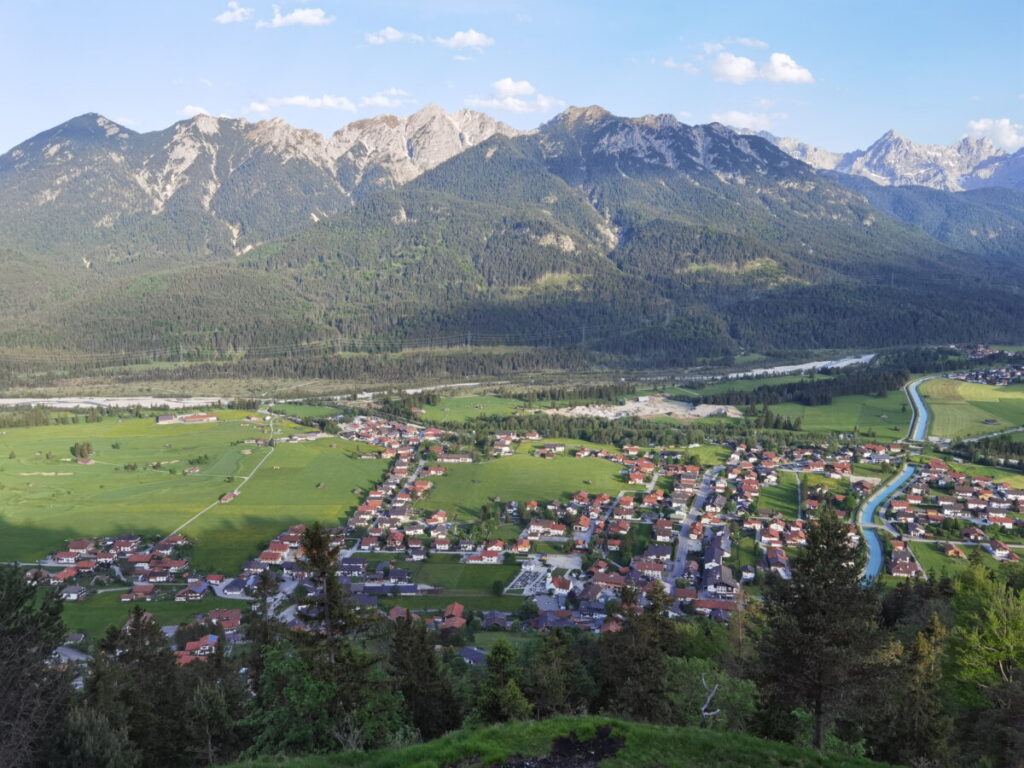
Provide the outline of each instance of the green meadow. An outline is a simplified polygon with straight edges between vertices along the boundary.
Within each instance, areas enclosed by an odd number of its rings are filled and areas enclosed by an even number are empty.
[[[209,597],[197,602],[175,602],[171,599],[150,602],[122,603],[120,599],[123,590],[92,595],[86,602],[68,602],[63,604],[63,620],[69,632],[83,632],[91,642],[102,637],[108,626],[123,626],[133,606],[138,605],[145,611],[151,613],[162,627],[190,622],[197,613],[204,613],[218,608],[247,609],[248,605],[246,601]]]
[[[770,406],[771,411],[784,417],[802,420],[802,430],[814,432],[851,432],[856,429],[863,435],[874,435],[883,440],[893,440],[905,436],[912,417],[912,410],[902,390],[895,390],[880,398],[873,395],[854,395],[835,397],[830,405],[816,406],[807,406],[797,403],[784,403]]]
[[[502,502],[557,499],[567,500],[577,491],[584,490],[592,494],[603,492],[613,494],[628,489],[619,473],[621,467],[604,459],[592,458],[581,459],[565,456],[549,459],[538,458],[527,454],[517,454],[512,456],[471,464],[446,465],[446,475],[435,478],[435,486],[418,506],[426,510],[445,509],[457,519],[476,519],[483,505],[492,503],[494,498],[500,498]]]
[[[924,397],[932,418],[929,427],[929,435],[954,439],[986,434],[1024,425],[1024,385],[1015,385],[1000,387],[935,377],[920,386],[920,392]]]
[[[758,499],[758,506],[759,514],[765,514],[765,510],[770,510],[787,518],[794,519],[798,518],[797,495],[797,479],[795,473],[789,472],[779,472],[779,482],[777,486],[761,487]]]
[[[380,481],[389,463],[382,459],[364,460],[356,457],[367,449],[363,444],[337,439],[323,439],[313,442],[279,445],[257,474],[243,487],[240,495],[230,503],[216,505],[183,530],[195,544],[194,564],[201,569],[236,573],[244,561],[258,554],[263,545],[290,525],[320,521],[334,525],[344,520],[358,506],[363,494]]]
[[[469,565],[459,562],[459,555],[434,555],[420,562],[401,564],[401,567],[406,568],[417,582],[425,583],[446,588],[446,595],[490,595],[494,581],[500,581],[506,586],[519,571],[519,565]]]
[[[244,412],[226,411],[218,423],[189,425],[156,425],[154,418],[108,418],[96,423],[7,429],[0,434],[0,560],[34,560],[62,547],[69,538],[134,532],[146,535],[165,535],[222,495],[240,477],[251,471],[268,448],[241,444],[243,440],[269,436],[266,426],[244,422]],[[82,465],[72,459],[70,449],[74,443],[91,442],[94,464]],[[199,474],[185,475],[190,459],[207,456]],[[135,472],[124,469],[124,465],[137,465]],[[159,470],[150,466],[161,461]]]
[[[218,498],[252,472],[271,449],[242,441],[270,435],[266,424],[245,422],[246,412],[222,411],[218,423],[189,425],[156,425],[154,418],[104,418],[101,422],[8,429],[0,433],[0,561],[33,561],[63,547],[69,539],[135,533],[151,537],[167,535],[207,507],[211,509],[189,524],[185,531],[194,541],[193,564],[201,570],[235,572],[242,562],[258,553],[260,546],[290,524],[320,519],[335,522],[359,504],[355,489],[366,489],[380,479],[387,465],[384,460],[359,460],[360,445],[339,440],[279,445],[238,497],[229,504],[215,504]],[[71,459],[72,444],[91,442],[94,464],[82,465]],[[184,474],[191,458],[208,457],[197,475]],[[277,436],[302,429],[285,422],[277,425]],[[135,471],[125,470],[124,465],[138,465]]]
[[[511,398],[505,398],[494,395],[465,395],[440,398],[437,405],[430,405],[422,407],[425,412],[424,420],[439,423],[462,423],[468,420],[482,416],[501,415],[510,415],[525,405],[524,401]]]
[[[338,409],[327,406],[323,406],[299,404],[286,404],[274,405],[271,409],[272,412],[299,418],[320,418],[334,415],[340,412]]]

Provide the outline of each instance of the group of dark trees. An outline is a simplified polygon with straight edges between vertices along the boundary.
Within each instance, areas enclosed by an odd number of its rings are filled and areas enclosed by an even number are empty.
[[[992,465],[1000,464],[1007,461],[1014,462],[1019,462],[1024,459],[1024,442],[1014,440],[1014,435],[1007,434],[970,441],[965,441],[955,444],[952,448],[953,453],[964,458],[973,464]]]
[[[245,757],[367,749],[430,739],[461,726],[564,714],[607,713],[644,721],[737,730],[912,766],[991,766],[1019,764],[1024,731],[1024,568],[994,572],[975,564],[957,578],[905,583],[884,595],[859,583],[864,552],[850,547],[845,524],[826,512],[808,530],[808,546],[792,559],[792,581],[767,580],[762,602],[749,601],[728,627],[695,615],[676,622],[665,615],[670,599],[662,592],[625,589],[617,606],[621,630],[599,635],[559,629],[517,649],[501,641],[491,650],[485,667],[468,667],[424,622],[404,618],[392,623],[356,607],[333,575],[334,548],[320,526],[308,528],[303,541],[314,585],[300,596],[299,612],[320,631],[292,633],[270,615],[270,574],[263,576],[246,628],[250,643],[226,655],[222,643],[209,659],[179,667],[158,625],[138,607],[123,627],[112,627],[98,644],[79,691],[50,657],[64,633],[59,602],[52,591],[28,585],[13,566],[0,571],[0,764],[14,768],[39,765],[116,768],[211,765]],[[216,629],[198,625],[179,630],[180,640]]]

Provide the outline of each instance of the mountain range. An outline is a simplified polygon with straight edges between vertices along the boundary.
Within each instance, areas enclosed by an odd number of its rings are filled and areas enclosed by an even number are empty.
[[[960,191],[990,187],[1007,187],[1024,190],[1024,149],[1008,154],[997,148],[989,139],[965,137],[951,146],[918,144],[890,129],[865,150],[837,153],[791,138],[780,138],[763,131],[756,134],[775,144],[792,156],[820,170],[833,170],[840,173],[862,177],[882,186],[920,186],[947,191]]]
[[[996,184],[1018,158],[966,140],[933,162],[958,178],[985,178],[985,184],[963,191],[877,183],[865,174],[904,160],[898,179],[917,178],[907,165],[933,155],[893,135],[856,157],[833,157],[786,140],[740,133],[720,124],[688,126],[668,115],[622,118],[599,107],[570,108],[535,130],[524,133],[471,110],[447,114],[432,105],[404,119],[386,115],[356,122],[327,137],[274,120],[256,123],[201,115],[157,132],[139,134],[93,113],[40,133],[0,157],[0,347],[32,360],[222,359],[248,360],[331,354],[318,373],[369,371],[380,351],[413,350],[422,358],[442,349],[450,372],[452,350],[470,348],[465,373],[600,363],[652,367],[727,358],[736,353],[1018,337],[1024,320],[1016,309],[1024,282],[1024,190]]]

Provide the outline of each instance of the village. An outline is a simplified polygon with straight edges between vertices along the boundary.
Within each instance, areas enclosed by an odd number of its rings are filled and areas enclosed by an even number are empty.
[[[472,663],[484,653],[470,645],[472,629],[543,633],[559,627],[610,633],[622,629],[624,596],[642,610],[652,589],[666,593],[672,617],[703,615],[724,623],[758,593],[767,578],[790,579],[790,556],[806,543],[806,526],[825,508],[845,521],[851,546],[860,544],[861,532],[853,512],[907,456],[902,443],[799,447],[777,452],[737,442],[721,446],[722,462],[709,466],[686,462],[684,452],[625,445],[614,451],[545,440],[539,433],[497,432],[491,443],[492,462],[513,454],[521,441],[531,441],[535,457],[599,458],[617,465],[624,489],[614,494],[577,491],[569,500],[507,499],[500,504],[501,521],[520,529],[517,538],[487,538],[472,521],[454,520],[444,509],[424,510],[418,507],[450,465],[474,462],[472,454],[449,451],[446,431],[371,414],[338,422],[336,431],[296,433],[289,441],[342,438],[367,444],[365,457],[392,461],[381,483],[370,489],[345,524],[327,529],[337,553],[335,575],[357,608],[394,620],[405,617],[430,623]],[[136,534],[72,541],[43,561],[26,578],[60,587],[63,600],[79,602],[115,583],[131,585],[121,602],[173,601],[200,604],[206,597],[251,602],[257,590],[270,591],[274,615],[291,629],[308,632],[316,624],[299,598],[314,588],[302,548],[304,523],[283,530],[235,574],[201,573],[189,565],[187,537],[177,533],[149,543]],[[968,547],[981,546],[997,560],[1015,562],[1020,556],[999,537],[1022,536],[1024,492],[1003,483],[951,471],[944,462],[932,458],[887,506],[883,521],[889,540],[888,573],[897,578],[926,578],[925,570],[911,551],[912,542],[941,541],[948,558],[965,558]],[[442,585],[431,582],[424,565],[439,562],[479,569],[484,582],[487,568],[502,565],[499,595],[523,598],[519,610],[467,608]],[[181,665],[208,657],[214,644],[245,642],[239,608],[200,612],[190,626],[209,631],[174,648]],[[796,504],[775,510],[764,499],[786,477],[798,480]],[[439,608],[417,608],[420,599],[434,598]]]

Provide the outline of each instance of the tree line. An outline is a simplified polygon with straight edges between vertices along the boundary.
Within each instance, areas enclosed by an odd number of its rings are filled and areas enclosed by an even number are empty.
[[[762,602],[746,601],[728,626],[695,615],[676,622],[665,615],[672,602],[663,591],[623,589],[621,600],[611,605],[619,631],[597,634],[559,629],[517,648],[500,641],[489,653],[485,667],[466,665],[451,649],[453,638],[440,637],[422,621],[402,618],[392,623],[356,605],[334,575],[334,549],[325,530],[312,525],[302,539],[313,586],[299,593],[299,613],[314,631],[290,632],[270,615],[271,574],[263,574],[245,627],[250,642],[227,654],[222,642],[206,661],[180,666],[153,618],[136,606],[123,626],[110,628],[101,640],[78,688],[50,656],[65,633],[56,590],[29,585],[14,566],[0,569],[0,760],[6,766],[202,766],[246,758],[397,746],[436,737],[461,726],[568,714],[605,713],[642,721],[739,731],[907,765],[949,766],[1014,765],[1024,747],[1024,567],[992,571],[977,563],[955,577],[903,583],[887,593],[860,585],[864,548],[851,549],[845,525],[828,512],[808,529],[808,546],[792,557],[792,580],[766,579]],[[208,628],[192,627],[178,632],[183,641]]]

